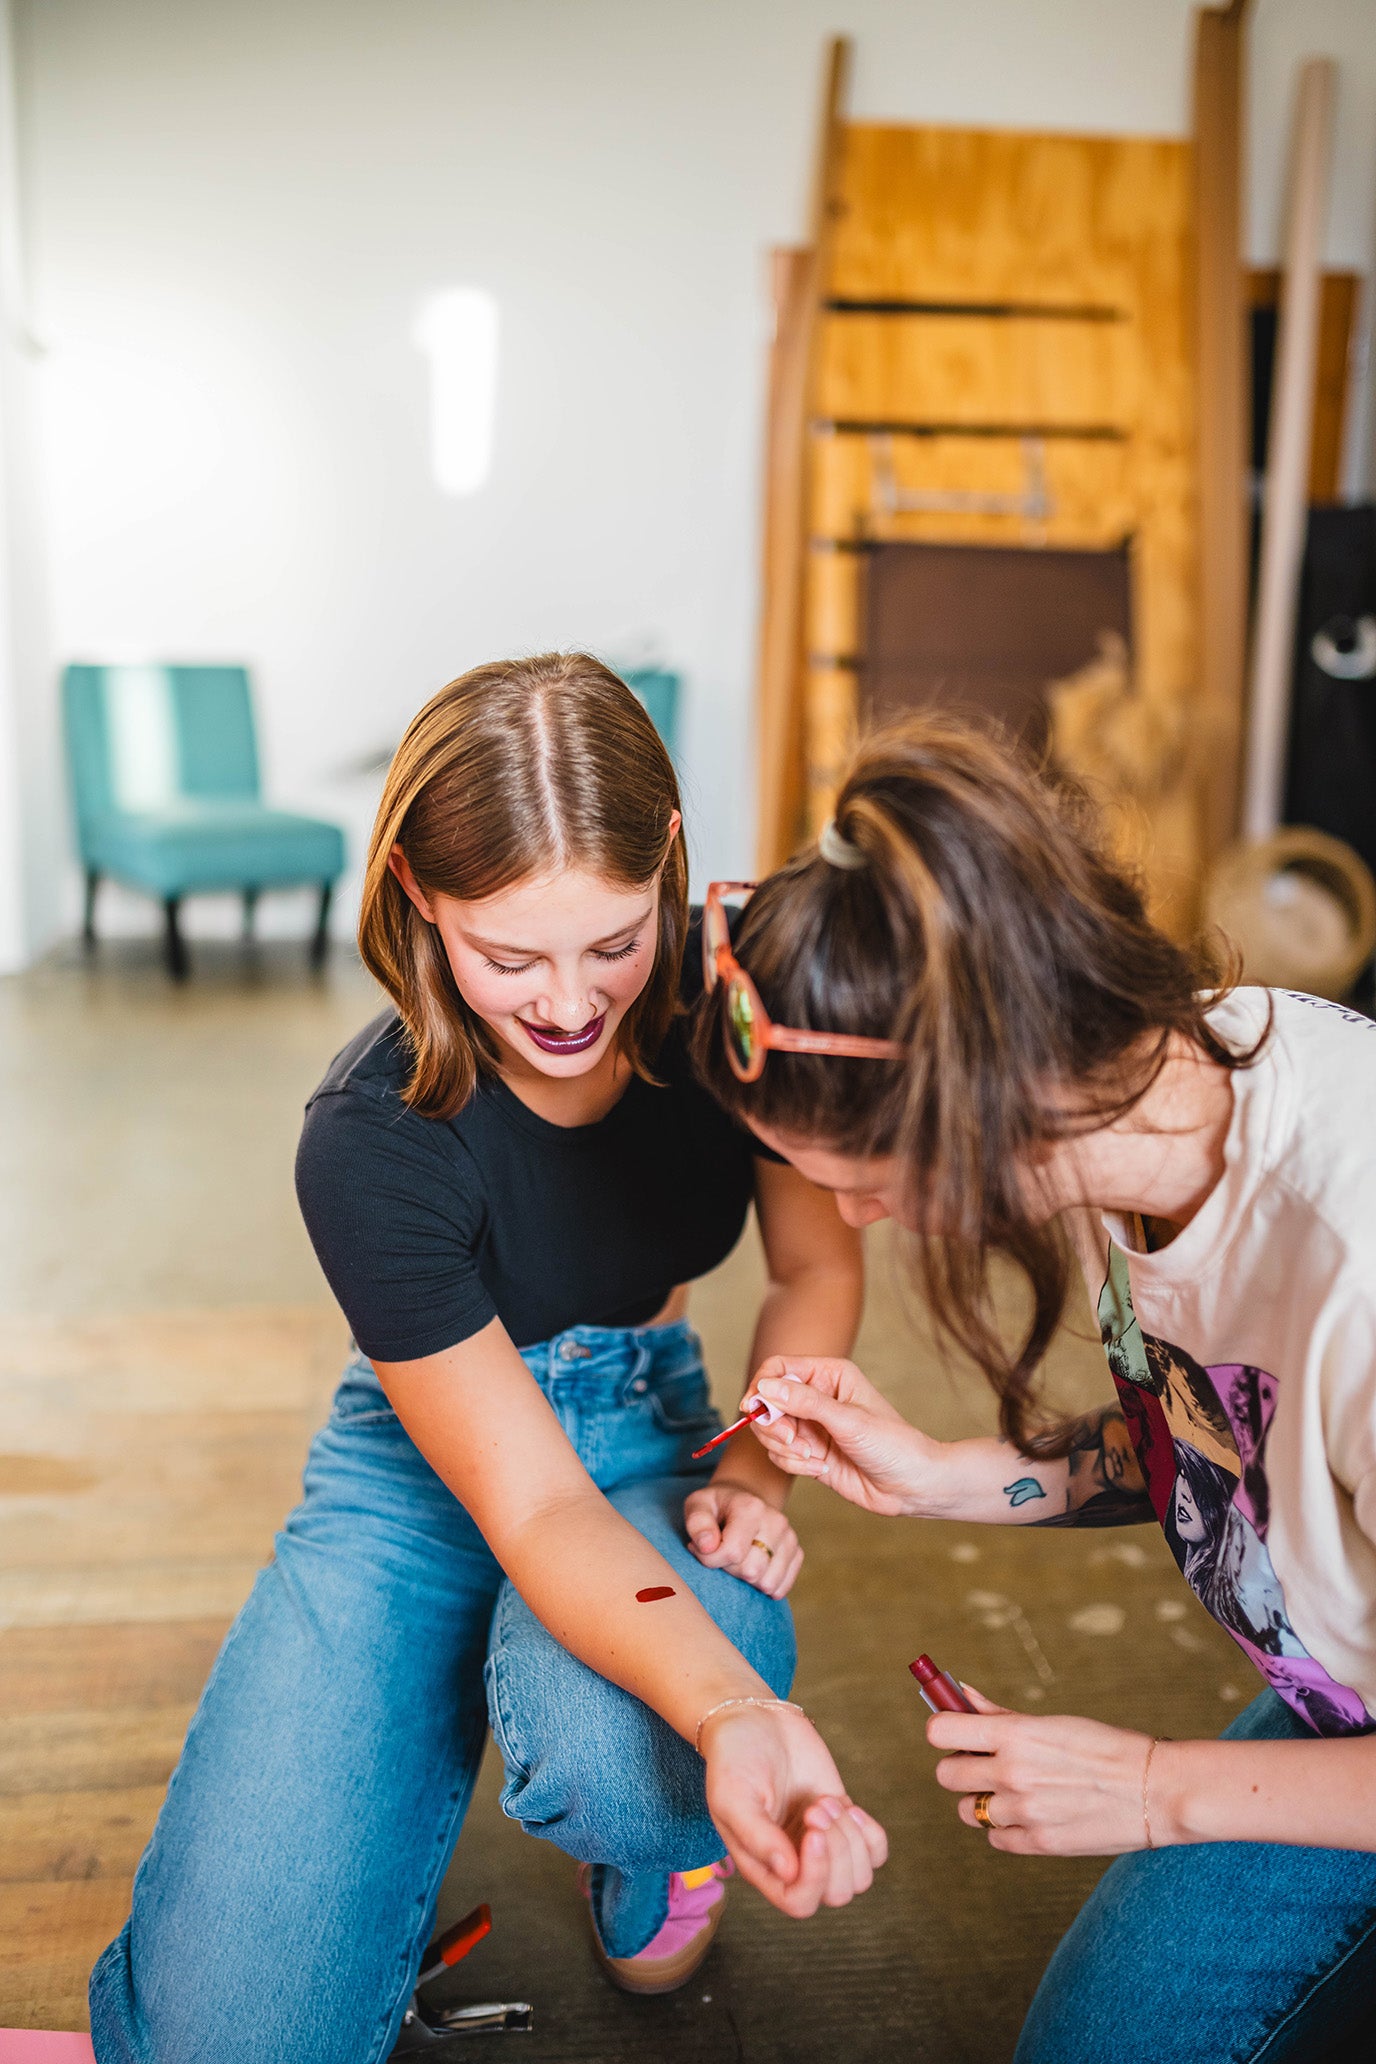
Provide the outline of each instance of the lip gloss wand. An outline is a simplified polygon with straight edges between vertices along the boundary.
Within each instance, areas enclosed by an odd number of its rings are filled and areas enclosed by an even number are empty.
[[[783,1415],[779,1408],[763,1398],[757,1397],[750,1409],[745,1412],[733,1423],[720,1432],[692,1454],[691,1459],[699,1459],[729,1439],[748,1425],[759,1423],[770,1424]]]

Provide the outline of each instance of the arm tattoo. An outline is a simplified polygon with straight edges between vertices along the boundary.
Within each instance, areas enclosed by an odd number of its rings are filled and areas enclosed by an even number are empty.
[[[1068,1472],[1065,1509],[1027,1523],[1039,1527],[1114,1526],[1151,1522],[1155,1517],[1120,1408],[1111,1406],[1077,1420],[1073,1444],[1066,1458]]]

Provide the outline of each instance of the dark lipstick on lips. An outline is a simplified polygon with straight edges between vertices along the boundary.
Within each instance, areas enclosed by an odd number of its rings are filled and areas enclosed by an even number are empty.
[[[602,1033],[606,1014],[602,1012],[577,1033],[564,1032],[557,1029],[536,1027],[527,1020],[519,1020],[534,1044],[543,1051],[553,1054],[574,1054],[586,1051],[596,1044]]]

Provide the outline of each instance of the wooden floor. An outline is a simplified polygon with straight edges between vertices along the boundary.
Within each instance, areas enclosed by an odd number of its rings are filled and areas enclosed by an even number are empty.
[[[213,1653],[298,1492],[301,1461],[337,1377],[345,1338],[295,1213],[290,1170],[302,1103],[332,1054],[376,1008],[376,992],[344,956],[319,986],[302,981],[299,953],[198,949],[192,983],[172,991],[150,941],[0,982],[0,2026],[83,2029],[88,1968],[127,1915],[132,1875]],[[1045,1702],[1177,1736],[1216,1731],[1252,1692],[1251,1672],[1181,1584],[1158,1529],[1113,1536],[878,1521],[805,1484],[793,1509],[809,1558],[793,1597],[801,1647],[798,1687],[855,1791],[889,1826],[892,1858],[866,1900],[798,1927],[737,1887],[702,1980],[665,2000],[628,2000],[596,1972],[568,1857],[501,1816],[498,1763],[490,1755],[440,1901],[441,1924],[488,1899],[494,1933],[453,1981],[465,1997],[532,2000],[537,2030],[518,2044],[523,2064],[894,2064],[1004,2064],[1046,1958],[1100,1870],[1096,1861],[1003,1858],[973,1842],[936,1786],[906,1663],[924,1645],[1009,1705]],[[980,1382],[944,1368],[914,1330],[884,1228],[875,1228],[866,1318],[857,1357],[901,1409],[942,1439],[989,1429],[992,1404]],[[693,1295],[719,1405],[735,1407],[763,1278],[751,1236]],[[1059,1395],[1077,1409],[1109,1389],[1091,1326],[1054,1354]]]
[[[183,1313],[71,1323],[19,1321],[0,1340],[0,1570],[4,1570],[0,1662],[0,2025],[79,2029],[86,2025],[85,1983],[94,1957],[127,1916],[132,1874],[154,1819],[195,1701],[226,1626],[269,1552],[275,1527],[294,1500],[304,1451],[338,1376],[345,1329],[328,1308]]]

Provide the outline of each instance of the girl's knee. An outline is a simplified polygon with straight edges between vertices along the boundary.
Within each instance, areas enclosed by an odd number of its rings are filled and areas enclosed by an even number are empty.
[[[551,1840],[580,1860],[612,1864],[628,1873],[689,1868],[716,1859],[722,1848],[707,1811],[701,1761],[689,1745],[639,1701],[587,1668],[548,1638],[494,1647],[488,1662],[489,1713],[506,1772],[501,1808],[529,1833]]]

